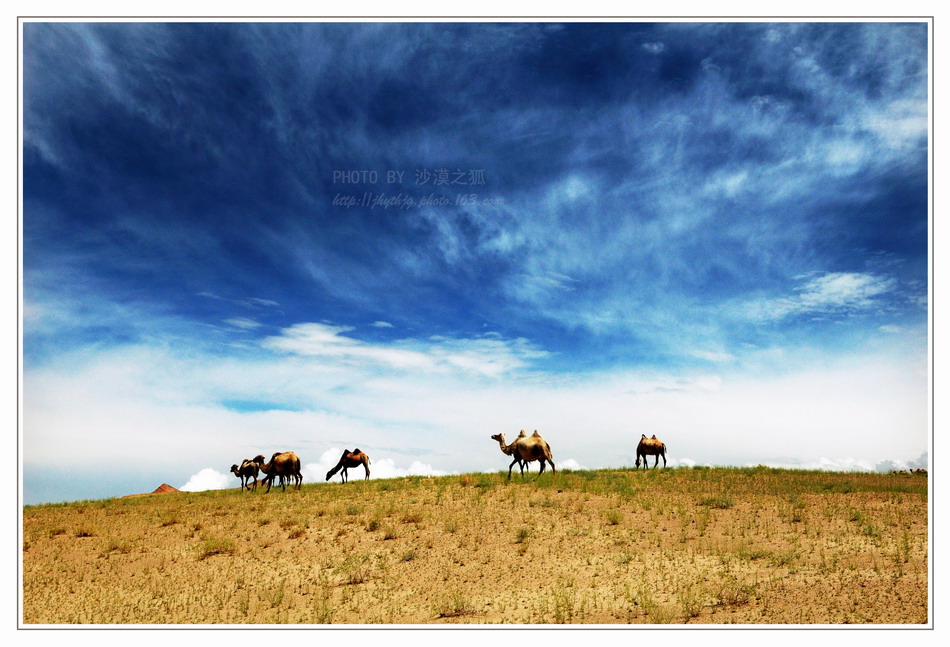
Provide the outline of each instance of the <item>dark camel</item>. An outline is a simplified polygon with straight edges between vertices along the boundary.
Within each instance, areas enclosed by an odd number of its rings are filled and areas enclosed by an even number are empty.
[[[661,456],[664,462],[664,468],[667,464],[665,455],[666,453],[666,448],[665,444],[658,440],[655,435],[648,439],[643,433],[636,450],[636,467],[638,470],[642,456],[644,468],[648,468],[647,460],[647,456],[651,455],[656,457],[654,467],[655,469]]]
[[[326,477],[327,482],[335,474],[341,470],[341,478],[344,483],[348,481],[347,472],[348,468],[357,467],[362,464],[365,469],[365,478],[367,481],[370,477],[370,460],[368,456],[357,448],[352,452],[345,450],[342,455],[336,466],[327,472]]]
[[[265,464],[263,455],[258,455],[254,460],[260,470],[267,475],[262,482],[267,482],[267,489],[265,493],[269,492],[275,476],[279,476],[281,488],[285,492],[285,478],[290,479],[292,478],[297,489],[301,489],[302,475],[300,469],[300,460],[295,453],[291,452],[275,452],[269,462]]]
[[[230,471],[236,476],[241,479],[241,489],[252,489],[248,483],[252,477],[255,491],[258,484],[258,478],[259,468],[257,464],[250,459],[244,459],[240,467],[236,464],[232,466]]]

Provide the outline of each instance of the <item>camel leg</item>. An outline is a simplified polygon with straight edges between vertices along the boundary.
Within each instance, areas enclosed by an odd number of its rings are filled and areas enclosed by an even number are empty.
[[[365,480],[369,480],[370,476],[370,470],[369,465],[368,463],[364,463],[365,473]]]
[[[543,473],[545,470],[545,459],[542,458],[539,462],[540,466],[539,474],[537,478],[540,479],[540,477]]]
[[[510,481],[511,475],[511,471],[515,463],[519,461],[518,460],[517,458],[513,460],[509,466],[508,480],[509,479]],[[523,475],[523,470],[522,472],[522,477]]]
[[[552,474],[556,475],[556,471],[555,464],[552,462],[554,461],[547,461],[549,462],[551,466]]]
[[[665,453],[661,454],[662,457],[664,462],[664,468],[666,468],[667,464],[666,458],[665,457]]]

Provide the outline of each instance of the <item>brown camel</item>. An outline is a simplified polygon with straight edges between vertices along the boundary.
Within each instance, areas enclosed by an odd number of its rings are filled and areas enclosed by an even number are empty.
[[[258,484],[258,479],[259,467],[252,459],[244,459],[240,466],[233,464],[230,470],[233,474],[241,479],[241,489],[252,489],[248,483],[252,477],[255,491]]]
[[[666,448],[665,444],[658,440],[655,435],[648,439],[643,433],[636,450],[636,467],[638,470],[642,456],[644,468],[648,468],[647,460],[647,456],[652,455],[656,457],[654,467],[655,469],[661,456],[664,462],[664,468],[667,464],[665,455],[666,453]]]
[[[505,445],[502,434],[497,434],[490,437],[494,440],[499,440],[502,452],[510,456],[514,454],[513,445]],[[522,477],[524,477],[524,469],[530,465],[522,460],[519,456],[515,456],[510,468],[516,463],[518,464]],[[519,432],[518,439],[527,437],[525,432],[523,429]]]
[[[300,460],[293,451],[277,452],[273,454],[270,462],[266,463],[263,455],[258,455],[254,460],[260,470],[267,475],[262,482],[267,482],[267,489],[265,493],[269,492],[275,476],[280,476],[281,491],[285,491],[285,478],[292,478],[298,490],[302,482],[302,475],[300,469]]]
[[[327,472],[326,477],[327,482],[335,474],[342,469],[341,474],[341,478],[344,483],[347,482],[347,470],[351,467],[357,467],[362,464],[365,469],[365,478],[367,481],[370,477],[370,460],[368,456],[357,448],[352,452],[345,450],[342,455],[336,466]]]
[[[550,464],[552,470],[556,475],[556,470],[553,460],[553,455],[548,444],[536,430],[531,436],[525,436],[523,429],[514,442],[509,445],[505,443],[504,435],[500,433],[490,437],[498,442],[503,453],[515,457],[509,466],[509,480],[511,476],[511,470],[515,463],[528,463],[535,460],[539,460],[540,468],[538,478],[543,474],[546,462]]]

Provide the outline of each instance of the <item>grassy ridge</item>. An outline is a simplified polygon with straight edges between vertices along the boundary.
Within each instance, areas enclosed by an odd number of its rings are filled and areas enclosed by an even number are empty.
[[[525,481],[499,473],[307,484],[300,491],[243,493],[233,489],[24,507],[24,621],[28,623],[358,623],[797,623],[923,623],[927,621],[927,478],[918,476],[797,471],[759,467],[568,471]]]

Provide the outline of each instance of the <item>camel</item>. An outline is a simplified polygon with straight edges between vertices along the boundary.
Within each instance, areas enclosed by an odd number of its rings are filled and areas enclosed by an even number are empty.
[[[636,468],[639,469],[641,458],[643,459],[644,469],[648,468],[647,460],[647,456],[652,455],[656,457],[654,467],[654,469],[658,463],[661,456],[664,462],[664,467],[667,467],[666,455],[666,448],[665,444],[658,440],[655,435],[648,439],[643,433],[639,442],[636,451]]]
[[[279,476],[281,488],[285,492],[285,478],[293,478],[296,488],[300,489],[302,481],[302,475],[300,471],[300,460],[293,451],[277,452],[273,454],[270,462],[266,463],[263,455],[259,455],[254,458],[254,462],[258,465],[259,469],[267,475],[262,482],[267,482],[267,489],[264,494],[269,492],[275,476]]]
[[[912,471],[913,474],[927,476],[927,471],[928,470],[919,468]]]
[[[514,443],[510,446],[506,446],[503,441],[498,438],[500,434],[490,437],[495,440],[499,440],[502,452],[509,456],[514,453],[513,447]],[[526,467],[530,470],[529,464],[521,459],[520,456],[515,456],[510,469],[517,461],[522,477],[524,477],[524,471]],[[522,428],[516,440],[527,437],[525,432]]]
[[[359,449],[357,448],[352,452],[345,450],[342,455],[336,466],[327,472],[326,477],[327,482],[335,474],[342,469],[341,474],[341,479],[345,484],[347,481],[347,470],[351,467],[356,467],[362,464],[365,469],[365,478],[367,481],[370,477],[370,468],[369,470],[370,461],[369,457]]]
[[[245,488],[252,489],[247,483],[253,478],[253,484],[255,491],[258,484],[258,478],[259,468],[257,464],[250,459],[244,459],[240,466],[233,464],[230,470],[233,474],[241,479],[241,486],[242,492]]]
[[[515,458],[509,466],[508,478],[511,479],[511,470],[515,463],[522,462],[526,465],[531,461],[538,460],[540,464],[539,478],[544,471],[546,462],[551,465],[552,472],[556,474],[556,469],[553,460],[553,455],[548,444],[540,435],[536,429],[531,436],[525,436],[523,429],[513,443],[506,445],[503,433],[492,435],[491,439],[496,440],[499,444],[502,452]]]

